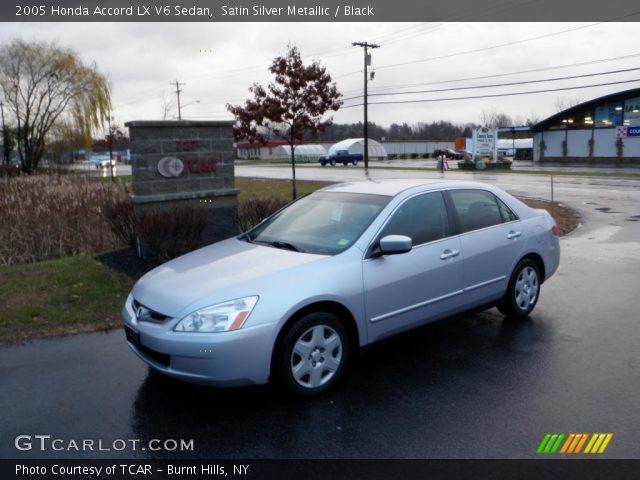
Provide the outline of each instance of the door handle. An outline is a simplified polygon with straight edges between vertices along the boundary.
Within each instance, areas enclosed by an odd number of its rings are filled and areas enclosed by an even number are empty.
[[[442,260],[446,260],[446,259],[458,256],[460,252],[458,250],[454,250],[446,249],[445,252],[444,250],[440,256],[440,257]]]
[[[515,231],[511,230],[507,235],[508,240],[509,239],[516,238],[522,235],[520,231]]]

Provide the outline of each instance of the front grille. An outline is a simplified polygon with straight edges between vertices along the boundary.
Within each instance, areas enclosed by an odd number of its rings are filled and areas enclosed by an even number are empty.
[[[162,314],[151,309],[143,305],[134,299],[132,304],[133,308],[137,321],[141,322],[145,322],[162,323],[171,317]],[[141,315],[138,314],[140,308],[144,309],[143,310]]]

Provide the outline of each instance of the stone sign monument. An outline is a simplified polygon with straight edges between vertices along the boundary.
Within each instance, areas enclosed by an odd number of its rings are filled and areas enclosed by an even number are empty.
[[[201,244],[205,245],[237,234],[236,218],[237,214],[237,193],[234,176],[233,121],[131,121],[126,124],[130,131],[132,162],[134,215],[137,223],[143,214],[154,212],[164,212],[169,214],[190,209],[202,209],[205,225]],[[144,256],[146,241],[136,224],[140,254]]]

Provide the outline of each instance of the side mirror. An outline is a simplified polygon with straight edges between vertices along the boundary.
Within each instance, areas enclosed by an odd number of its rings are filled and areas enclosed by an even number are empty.
[[[387,255],[402,254],[408,252],[412,249],[412,238],[402,235],[387,235],[380,240],[378,249],[379,255]]]

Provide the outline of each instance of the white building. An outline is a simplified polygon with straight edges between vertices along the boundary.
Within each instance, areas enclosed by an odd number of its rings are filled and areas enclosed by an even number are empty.
[[[533,144],[533,157],[536,162],[593,163],[640,164],[640,88],[607,95],[575,106],[554,115],[534,125],[531,129],[534,133]]]
[[[332,145],[328,149],[328,153],[330,154],[336,151],[346,150],[351,154],[364,154],[364,138],[353,138],[351,139],[346,139]],[[369,159],[374,160],[381,160],[387,158],[387,152],[382,144],[370,138],[368,140],[368,147]]]

